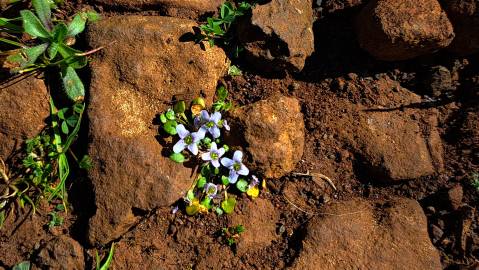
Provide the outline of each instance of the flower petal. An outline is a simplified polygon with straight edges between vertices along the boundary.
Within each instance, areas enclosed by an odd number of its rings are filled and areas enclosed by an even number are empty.
[[[216,168],[219,168],[220,166],[220,162],[217,160],[211,160],[211,164]]]
[[[239,170],[236,172],[240,175],[244,175],[245,176],[249,174],[249,169],[243,164],[241,164],[241,166],[240,170]]]
[[[206,110],[202,110],[200,113],[201,120],[204,121],[209,121],[210,117],[208,112]]]
[[[207,131],[207,128],[203,126],[196,132],[199,138],[200,137],[202,139],[204,139]]]
[[[220,137],[220,133],[221,133],[219,128],[216,125],[214,126],[208,130],[215,139],[219,137]]]
[[[233,170],[230,170],[229,178],[229,182],[232,184],[235,184],[237,181],[239,175]]]
[[[205,134],[206,133],[198,132],[200,131],[192,133],[191,134],[192,138],[194,143],[197,143],[204,138]]]
[[[182,139],[189,135],[190,133],[191,132],[187,131],[183,124],[180,124],[176,126],[176,130],[180,138]]]
[[[210,147],[210,151],[212,152],[217,150],[217,146],[215,142],[212,142]]]
[[[210,161],[211,160],[211,156],[210,152],[205,152],[207,153],[203,153],[201,156],[202,160],[206,161]]]
[[[233,166],[234,162],[234,161],[228,158],[225,157],[221,159],[221,164],[226,167],[229,168]]]
[[[200,127],[202,123],[200,122],[202,122],[200,117],[198,116],[197,115],[194,119],[194,124],[195,128],[198,128],[196,129],[200,128]]]
[[[183,141],[185,140],[180,140],[174,145],[173,149],[174,153],[179,153],[185,149],[186,145],[187,144]]]
[[[220,148],[219,150],[218,148],[217,154],[218,152],[218,157],[220,157],[224,155],[225,153],[225,149],[224,148]]]
[[[221,120],[221,116],[222,117],[220,112],[214,112],[210,119],[211,122],[212,120],[215,124],[219,124],[217,123]]]
[[[237,150],[237,152],[236,150],[233,156],[233,160],[239,163],[241,163],[242,162],[243,154],[241,151]]]
[[[223,122],[223,127],[228,131],[230,131],[230,126],[228,124],[226,118]]]
[[[196,156],[198,153],[198,147],[196,143],[191,143],[193,144],[188,145],[188,149],[192,154]]]

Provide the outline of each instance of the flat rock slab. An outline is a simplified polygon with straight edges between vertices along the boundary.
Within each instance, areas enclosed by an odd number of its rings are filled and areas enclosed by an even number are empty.
[[[442,269],[439,253],[432,244],[428,235],[426,218],[418,202],[410,199],[397,198],[389,201],[381,201],[369,202],[359,199],[337,203],[323,208],[318,211],[327,214],[313,218],[309,223],[299,256],[291,269],[299,269],[303,270],[314,269],[356,269],[360,270],[373,269],[405,269],[437,270]]]
[[[405,60],[433,52],[446,47],[451,43],[454,37],[453,27],[446,14],[437,0],[424,0],[420,1],[410,0],[371,0],[366,6],[359,15],[356,21],[357,36],[361,47],[367,51],[377,59],[389,61]]]
[[[151,8],[159,11],[164,15],[186,18],[196,18],[203,14],[210,12],[215,12],[224,1],[225,0],[95,0],[92,2],[112,8],[116,8],[120,7],[124,9],[135,10],[139,10]]]
[[[136,213],[171,204],[181,197],[191,183],[192,170],[171,161],[162,153],[163,148],[156,138],[159,126],[153,124],[157,114],[163,112],[174,97],[188,101],[203,94],[208,103],[212,101],[218,80],[227,68],[225,54],[218,48],[203,50],[192,42],[181,41],[184,34],[190,32],[196,24],[192,21],[167,17],[121,16],[107,19],[92,26],[88,32],[88,42],[93,47],[108,45],[92,62],[92,78],[88,103],[89,131],[89,154],[93,158],[94,168],[89,171],[89,177],[93,183],[95,195],[96,213],[90,221],[88,237],[91,243],[106,243],[126,232],[137,220]]]
[[[15,83],[7,83],[1,86],[0,95],[0,158],[5,160],[17,150],[20,148],[24,140],[36,136],[45,126],[45,120],[50,115],[49,99],[49,95],[43,80],[35,78],[30,76]]]

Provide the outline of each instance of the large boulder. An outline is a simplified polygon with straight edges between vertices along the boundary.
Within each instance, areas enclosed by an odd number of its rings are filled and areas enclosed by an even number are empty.
[[[202,94],[208,102],[212,101],[218,80],[226,69],[226,56],[219,48],[212,48],[205,51],[193,42],[182,42],[180,38],[197,24],[192,21],[166,17],[121,16],[107,19],[92,26],[87,35],[89,43],[93,48],[108,44],[104,50],[93,59],[88,115],[89,121],[89,145],[88,152],[93,159],[94,167],[89,172],[89,177],[93,183],[95,195],[96,213],[90,220],[88,237],[92,244],[109,242],[128,230],[138,219],[136,215],[157,207],[170,205],[182,196],[191,183],[192,170],[171,161],[161,153],[163,149],[156,137],[158,133],[158,126],[153,125],[155,117],[167,108],[173,97],[189,101]]]
[[[360,270],[373,269],[405,269],[438,270],[442,268],[438,251],[434,248],[428,235],[426,218],[418,202],[410,199],[397,198],[389,201],[380,201],[368,202],[361,199],[355,199],[323,207],[319,212],[324,214],[311,219],[306,229],[306,234],[298,257],[291,268],[304,270],[321,268],[325,270],[342,269],[356,269]]]
[[[245,48],[247,60],[263,71],[283,71],[286,69],[293,71],[301,71],[304,67],[306,58],[312,54],[314,50],[314,37],[312,29],[313,21],[312,5],[309,1],[295,0],[273,0],[266,4],[258,5],[253,9],[251,18],[240,24],[239,37]]]
[[[161,14],[174,17],[191,18],[197,18],[202,14],[215,12],[220,5],[225,1],[223,0],[210,0],[206,1],[202,0],[94,0],[92,1],[98,4],[103,5],[109,8],[120,8],[132,10],[137,10],[152,9],[159,10]]]
[[[31,76],[20,80],[5,83],[0,91],[0,158],[5,160],[17,150],[20,148],[24,140],[36,136],[45,126],[45,120],[50,115],[49,102],[49,95],[46,87],[43,81]]]
[[[453,27],[446,14],[442,9],[437,0],[425,0],[421,1],[409,0],[371,0],[360,13],[356,21],[356,31],[360,46],[377,59],[389,61],[404,60],[410,59],[422,55],[432,53],[449,45],[454,37]]]
[[[292,171],[295,167],[298,161],[302,158],[304,147],[304,123],[303,116],[299,102],[297,99],[277,94],[267,99],[236,109],[231,113],[232,123],[239,132],[233,135],[238,137],[238,144],[245,145],[251,166],[267,178],[278,178]]]
[[[374,81],[345,81],[344,94],[353,97],[357,96],[353,105],[349,102],[339,104],[347,110],[345,114],[329,115],[328,120],[324,125],[331,125],[332,131],[342,143],[355,154],[357,167],[361,175],[366,175],[370,178],[364,180],[373,182],[394,183],[403,180],[415,179],[424,176],[435,174],[443,169],[443,151],[442,142],[437,128],[438,124],[438,112],[435,108],[427,109],[418,109],[413,105],[421,103],[421,97],[400,86],[398,82],[391,80],[387,76]]]
[[[452,51],[459,54],[471,54],[479,51],[479,37],[477,34],[479,31],[479,0],[442,0],[442,3],[454,27],[455,37],[449,48]]]

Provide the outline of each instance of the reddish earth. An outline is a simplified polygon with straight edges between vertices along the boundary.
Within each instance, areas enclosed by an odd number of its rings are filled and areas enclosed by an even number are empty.
[[[94,269],[96,251],[106,252],[112,242],[117,243],[112,269],[477,269],[479,265],[479,217],[477,213],[479,191],[472,185],[475,173],[479,173],[479,55],[475,54],[476,40],[464,41],[464,35],[477,27],[478,0],[461,1],[463,9],[451,7],[453,1],[427,0],[421,7],[411,6],[411,1],[372,0],[368,1],[334,0],[315,1],[302,13],[278,0],[245,20],[245,26],[253,25],[256,40],[247,40],[246,57],[230,60],[244,71],[242,76],[223,76],[226,64],[225,55],[219,48],[205,49],[184,39],[186,34],[214,8],[191,1],[119,1],[68,1],[66,15],[87,7],[96,9],[104,15],[104,21],[89,30],[78,43],[86,48],[113,44],[92,57],[92,64],[82,75],[87,78],[90,91],[87,98],[88,115],[76,147],[92,155],[95,163],[90,173],[75,172],[69,183],[70,212],[61,214],[66,220],[61,226],[48,229],[50,206],[42,204],[33,216],[28,208],[11,217],[0,232],[0,268],[8,269],[20,261],[30,260],[36,269]],[[241,195],[234,215],[218,217],[214,214],[190,217],[180,210],[173,215],[171,205],[188,185],[190,169],[168,163],[161,151],[171,143],[155,138],[159,131],[154,117],[175,98],[190,99],[200,94],[210,102],[217,80],[226,85],[234,103],[242,108],[231,113],[246,137],[237,144],[248,152],[249,164],[257,166],[259,175],[268,176],[267,186],[256,200]],[[44,87],[34,79],[25,86],[2,84],[0,92],[0,157],[5,159],[18,148],[18,144],[41,128],[48,113]],[[242,224],[246,229],[235,246],[229,248],[221,234],[222,228]],[[275,12],[284,12],[298,22],[296,33],[293,25],[281,25]],[[311,28],[315,39],[307,34],[309,18],[295,18],[310,15],[310,6],[316,18]],[[384,23],[374,28],[358,28],[362,16],[369,23]],[[407,14],[392,12],[394,8],[408,10]],[[274,63],[272,70],[257,69]],[[410,60],[383,62],[372,56],[385,60]],[[36,94],[23,94],[21,88]],[[255,145],[262,150],[247,149]],[[456,17],[464,13],[471,17]]]

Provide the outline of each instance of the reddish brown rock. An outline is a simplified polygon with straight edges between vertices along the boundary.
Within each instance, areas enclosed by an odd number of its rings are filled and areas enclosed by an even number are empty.
[[[259,198],[252,201],[248,201],[242,208],[241,213],[235,212],[235,214],[230,216],[229,226],[243,225],[245,228],[245,232],[240,235],[240,239],[237,244],[237,250],[240,255],[257,251],[270,245],[278,236],[276,233],[276,224],[279,219],[279,214],[270,201],[262,198]]]
[[[174,17],[191,18],[198,18],[199,16],[209,12],[215,12],[220,5],[225,1],[221,0],[207,0],[209,1],[201,0],[94,0],[93,2],[112,8],[116,8],[120,7],[124,9],[135,10],[139,10],[152,9],[159,10],[161,14]]]
[[[2,85],[0,92],[0,158],[5,160],[16,150],[20,148],[24,140],[36,136],[45,126],[45,120],[50,115],[49,102],[49,96],[43,80],[32,77],[28,77],[13,84]]]
[[[454,210],[457,210],[462,205],[463,195],[463,189],[461,185],[459,184],[456,185],[447,191],[447,196],[450,207]]]
[[[80,270],[85,269],[85,262],[82,248],[80,244],[74,240],[66,236],[60,236],[55,238],[48,242],[45,246],[41,248],[37,256],[36,261],[36,265],[44,269],[53,269],[76,270]]]
[[[410,59],[422,55],[432,53],[449,45],[454,37],[453,27],[446,14],[442,9],[437,0],[425,0],[421,1],[409,0],[371,0],[361,12],[356,21],[356,31],[360,46],[376,58],[382,60],[393,61]]]
[[[134,215],[157,207],[170,205],[182,196],[191,183],[191,170],[179,164],[174,163],[164,156],[163,148],[156,138],[158,134],[158,126],[153,125],[156,115],[164,111],[174,96],[189,101],[202,93],[210,103],[215,92],[217,82],[226,69],[226,58],[221,49],[213,48],[205,51],[192,42],[180,42],[180,37],[191,30],[196,25],[193,21],[165,17],[121,16],[104,20],[92,26],[88,33],[89,44],[94,47],[110,44],[102,53],[97,55],[92,62],[92,77],[88,110],[90,143],[88,152],[93,159],[94,168],[88,172],[95,192],[96,213],[89,222],[89,238],[92,243],[107,243],[128,230],[139,219]]]
[[[245,47],[247,59],[259,69],[263,71],[282,71],[286,69],[294,71],[299,71],[303,69],[306,58],[312,54],[314,50],[314,38],[312,30],[313,18],[312,5],[309,1],[295,0],[275,0],[263,5],[258,5],[253,9],[251,19],[241,24],[239,31],[240,39]]]
[[[442,269],[439,253],[432,244],[427,231],[427,220],[418,202],[410,199],[397,198],[386,202],[381,201],[369,202],[359,199],[336,203],[322,208],[319,212],[328,214],[315,217],[308,224],[305,238],[299,256],[291,268],[304,270],[321,268],[325,270],[342,269],[356,269],[360,270],[373,269],[405,269],[437,270]]]
[[[238,136],[241,145],[246,145],[246,150],[249,155],[251,168],[253,168],[268,178],[278,178],[290,172],[295,168],[296,164],[302,157],[304,148],[304,121],[299,102],[294,98],[287,97],[280,95],[276,95],[265,100],[260,101],[244,107],[239,108],[232,112],[233,124],[238,126],[235,130],[239,130]]]
[[[442,0],[442,3],[453,25],[456,36],[449,47],[450,50],[456,53],[464,55],[474,53],[479,51],[479,36],[476,34],[479,33],[479,0]]]

